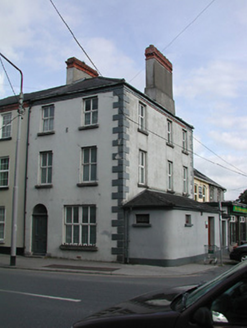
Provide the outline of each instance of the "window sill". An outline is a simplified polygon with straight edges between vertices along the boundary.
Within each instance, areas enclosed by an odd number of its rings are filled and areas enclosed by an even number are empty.
[[[139,132],[147,136],[150,134],[145,130],[140,128],[139,129],[138,127],[138,132]]]
[[[60,247],[61,250],[72,251],[89,251],[93,252],[98,250],[99,249],[95,246],[89,246],[75,245],[64,244],[60,245]]]
[[[147,228],[151,227],[151,224],[132,224],[132,227],[139,228]]]
[[[167,142],[166,145],[172,148],[174,148],[174,144],[169,142]]]
[[[0,186],[0,190],[8,190],[9,188],[9,186]]]
[[[38,189],[48,189],[53,188],[53,184],[42,184],[44,185],[40,184],[42,185],[35,185],[35,188]]]
[[[185,224],[185,227],[192,227],[194,225],[192,224],[187,224],[189,223]]]
[[[186,150],[182,150],[182,153],[186,155],[189,155],[189,152]]]
[[[4,240],[0,240],[0,245],[5,244],[5,241]]]
[[[79,131],[86,130],[94,129],[99,128],[99,124],[93,124],[91,125],[87,125],[78,127],[78,129]]]
[[[78,182],[77,187],[81,188],[86,187],[93,187],[98,186],[98,182],[82,182],[84,183],[79,183]]]
[[[7,137],[5,138],[0,138],[0,142],[3,141],[7,141],[12,140],[12,137]]]
[[[55,134],[55,131],[48,131],[44,132],[41,132],[37,133],[37,136],[44,136],[51,135]]]
[[[148,185],[144,184],[138,183],[138,187],[144,188],[148,189],[149,188]]]

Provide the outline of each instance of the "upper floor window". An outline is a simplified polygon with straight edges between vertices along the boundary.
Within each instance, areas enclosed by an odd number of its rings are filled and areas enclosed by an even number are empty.
[[[206,202],[206,187],[204,184],[203,189],[203,202]]]
[[[84,124],[85,126],[97,124],[98,122],[98,97],[90,97],[92,98],[87,98],[83,100],[84,114]]]
[[[54,105],[49,105],[47,106],[43,106],[42,109],[42,118],[43,128],[43,132],[49,132],[54,130]]]
[[[182,147],[183,151],[187,152],[188,150],[188,141],[187,132],[186,130],[182,130]]]
[[[5,234],[5,207],[1,206],[0,207],[0,240],[4,240]]]
[[[196,184],[194,184],[194,200],[197,201],[198,201],[198,185]]]
[[[0,116],[0,133],[1,139],[11,138],[11,126],[12,118],[12,114],[11,112],[9,113],[5,113],[1,115]]]
[[[204,198],[203,197],[203,191],[202,186],[199,186],[198,190],[199,198],[200,199]]]
[[[49,152],[41,152],[40,155],[40,183],[43,184],[51,184],[52,182],[52,169],[53,159],[53,155],[51,151],[47,151]]]
[[[141,103],[139,103],[138,121],[139,127],[139,128],[144,131],[146,130],[146,106]]]
[[[0,187],[7,187],[9,183],[9,158],[7,157],[3,157],[1,158],[0,159]]]
[[[140,150],[139,153],[139,184],[145,185],[146,183],[146,152]]]
[[[65,243],[70,244],[86,246],[96,246],[96,208],[93,204],[92,206],[65,206]]]
[[[172,191],[173,189],[173,163],[170,161],[168,161],[168,190]]]
[[[188,169],[187,167],[183,167],[183,192],[184,194],[188,194]]]
[[[82,148],[82,167],[81,178],[82,182],[95,182],[97,179],[97,148],[95,147],[84,147],[86,148]]]
[[[172,125],[172,121],[168,120],[167,121],[167,140],[168,144],[172,144],[173,142],[173,133],[172,129],[173,131]]]

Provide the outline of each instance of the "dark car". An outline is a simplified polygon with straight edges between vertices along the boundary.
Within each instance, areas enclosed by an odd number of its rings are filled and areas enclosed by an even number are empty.
[[[201,285],[191,287],[187,289],[183,287],[181,288],[170,289],[157,293],[143,295],[90,316],[81,321],[74,324],[73,328],[94,328],[98,327],[103,328],[165,328],[208,327],[212,328],[216,326],[226,327],[247,327],[247,260],[236,265],[226,272],[211,281]]]
[[[247,244],[245,244],[238,246],[233,248],[233,249],[230,253],[229,255],[231,260],[240,261],[242,261],[247,260]]]

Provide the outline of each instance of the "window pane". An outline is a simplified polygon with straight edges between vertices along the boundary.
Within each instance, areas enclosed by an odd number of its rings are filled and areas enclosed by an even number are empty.
[[[50,118],[48,122],[49,122],[49,129],[50,131],[53,130],[53,125],[54,119],[52,118]]]
[[[67,207],[66,210],[66,222],[68,223],[72,223],[72,207]]]
[[[48,166],[52,166],[52,153],[49,153],[47,154],[48,158]]]
[[[88,245],[88,226],[82,226],[82,244],[87,245]]]
[[[83,218],[82,222],[84,223],[88,223],[88,207],[83,207]]]
[[[96,243],[96,226],[94,225],[92,226],[90,226],[90,245],[95,245]]]
[[[91,165],[91,181],[95,181],[96,179],[96,164],[92,164],[94,165]]]
[[[85,125],[89,125],[90,123],[90,121],[91,113],[86,113],[85,116]]]
[[[72,226],[68,225],[66,227],[66,243],[71,243],[72,241]]]
[[[54,106],[50,106],[50,117],[53,117],[54,119]]]
[[[1,207],[0,210],[0,222],[4,222],[5,215],[5,211],[4,207]]]
[[[43,108],[43,117],[46,118],[50,115],[49,114],[48,107],[44,107],[46,108]]]
[[[41,183],[46,183],[46,168],[42,168],[41,171]]]
[[[52,181],[52,168],[48,168],[47,171],[48,169],[47,183],[51,183]]]
[[[8,170],[9,164],[9,159],[7,158],[2,158],[0,161],[0,170]]]
[[[89,165],[84,165],[83,170],[83,181],[89,181]]]
[[[73,222],[75,223],[79,223],[79,208],[77,207],[72,208],[74,209]]]
[[[98,98],[93,98],[92,101],[92,109],[94,110],[98,109]]]
[[[73,238],[73,243],[78,244],[79,244],[79,226],[77,225],[73,227],[74,231]]]
[[[91,99],[87,99],[86,101],[85,99],[85,111],[90,111],[91,107]]]
[[[90,223],[96,223],[96,207],[92,206],[90,208]]]
[[[89,163],[89,153],[90,149],[89,148],[85,148],[83,151],[84,156],[83,157],[83,163]]]
[[[4,224],[0,224],[0,239],[4,239]]]
[[[47,155],[48,154],[45,153],[41,154],[41,162],[42,164],[40,165],[45,166],[46,166],[47,162]]]
[[[96,111],[92,113],[92,123],[95,124],[98,122],[98,112]]]
[[[96,163],[97,159],[97,155],[96,148],[91,148],[91,161],[92,163]]]

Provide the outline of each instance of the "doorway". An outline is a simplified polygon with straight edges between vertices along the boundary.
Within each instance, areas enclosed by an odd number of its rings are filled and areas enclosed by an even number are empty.
[[[215,245],[215,229],[214,224],[215,226],[214,217],[208,217],[208,245],[211,246]]]
[[[47,252],[47,210],[45,206],[41,204],[39,204],[34,207],[33,211],[33,215],[32,224],[33,224],[32,229],[32,253],[38,255],[45,255]]]

